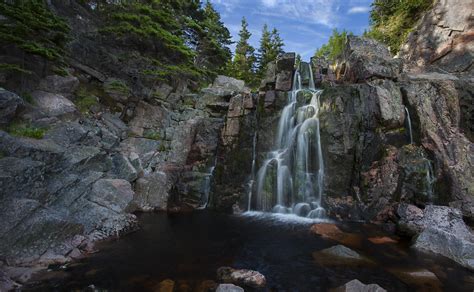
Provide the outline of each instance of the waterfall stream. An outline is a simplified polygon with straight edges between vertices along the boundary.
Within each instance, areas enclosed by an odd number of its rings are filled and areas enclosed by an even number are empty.
[[[324,188],[324,167],[320,135],[319,115],[321,90],[315,90],[312,68],[309,63],[301,63],[301,66],[306,66],[309,81],[303,86],[302,77],[299,70],[295,70],[292,90],[288,95],[288,102],[281,113],[274,150],[267,154],[267,158],[263,163],[257,174],[256,205],[258,210],[280,213],[291,213],[301,216],[313,218],[321,218],[325,216],[325,211],[321,205]]]
[[[214,172],[217,161],[217,156],[214,161],[214,164],[209,168],[209,172],[205,175],[204,181],[203,192],[201,199],[200,207],[197,208],[200,209],[206,209],[209,204],[210,199],[211,185]]]
[[[408,125],[409,136],[410,140],[410,144],[413,144],[413,140],[412,129],[411,119],[410,114],[407,107],[405,107],[406,117]]]

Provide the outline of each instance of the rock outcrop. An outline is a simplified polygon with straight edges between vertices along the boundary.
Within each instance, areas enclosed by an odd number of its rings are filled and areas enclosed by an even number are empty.
[[[472,77],[473,68],[474,46],[474,27],[472,19],[472,1],[468,0],[439,0],[434,3],[433,8],[423,17],[418,25],[411,32],[406,43],[402,48],[400,53],[401,57],[409,61],[409,67],[413,70],[419,71],[426,70],[440,70],[444,72],[459,74],[464,74]]]

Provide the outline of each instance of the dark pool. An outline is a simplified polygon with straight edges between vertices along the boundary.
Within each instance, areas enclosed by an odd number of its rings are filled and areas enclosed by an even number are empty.
[[[338,243],[310,232],[311,223],[304,220],[294,220],[281,216],[272,216],[259,214],[245,215],[227,215],[203,211],[186,214],[168,215],[163,213],[139,215],[141,230],[117,240],[106,242],[100,245],[101,251],[77,263],[69,265],[65,270],[49,272],[41,275],[27,286],[24,290],[43,291],[60,291],[83,290],[90,286],[111,291],[153,291],[161,280],[170,279],[176,282],[177,291],[201,291],[203,281],[215,280],[216,269],[222,266],[257,270],[267,277],[267,287],[264,291],[325,291],[339,286],[353,279],[358,279],[365,283],[376,283],[390,291],[474,291],[474,274],[446,259],[409,250],[407,241],[385,244],[374,244],[366,239],[372,236],[385,236],[376,226],[359,223],[338,224],[339,228],[347,232],[358,234],[362,239],[351,248],[370,258],[375,263],[370,265],[340,265],[332,263],[319,263],[313,259],[312,253]],[[435,274],[437,279],[419,277],[415,279],[402,276],[404,271],[427,271]]]

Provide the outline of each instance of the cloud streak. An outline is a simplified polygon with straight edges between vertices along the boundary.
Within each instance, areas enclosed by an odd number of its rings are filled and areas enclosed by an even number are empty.
[[[348,11],[348,14],[352,14],[367,13],[370,11],[370,7],[366,6],[353,6],[355,7],[351,7]]]

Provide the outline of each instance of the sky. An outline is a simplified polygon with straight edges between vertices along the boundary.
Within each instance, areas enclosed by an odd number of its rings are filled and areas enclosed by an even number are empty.
[[[357,35],[363,33],[368,27],[369,12],[372,0],[211,0],[215,7],[220,13],[223,21],[231,33],[235,42],[238,40],[238,35],[241,25],[241,20],[244,15],[249,23],[249,30],[252,34],[250,41],[251,45],[258,49],[263,25],[267,23],[270,29],[276,27],[285,43],[284,51],[289,52],[295,52],[300,54],[303,60],[308,60],[321,45],[327,42],[334,28],[340,30],[345,29]],[[235,44],[231,47],[234,51]]]

